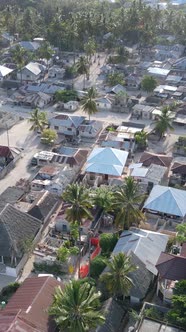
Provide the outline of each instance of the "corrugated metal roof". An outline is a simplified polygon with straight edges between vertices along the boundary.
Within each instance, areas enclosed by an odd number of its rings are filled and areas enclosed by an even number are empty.
[[[12,297],[3,311],[1,311],[0,318],[0,332],[4,332],[8,330],[10,332],[24,331],[25,332],[53,332],[55,329],[54,324],[48,314],[48,307],[52,304],[54,291],[56,286],[63,285],[54,278],[50,277],[35,277],[33,278],[27,278],[16,292]],[[7,320],[6,325],[5,324],[6,329],[3,329],[3,322]],[[22,330],[17,328],[18,327],[22,328]]]
[[[168,240],[168,236],[160,233],[144,230],[134,228],[128,231],[124,231],[121,235],[113,251],[114,256],[120,252],[126,253],[128,256],[132,252],[144,263],[147,269],[155,275],[157,275],[158,272],[155,266],[161,252],[165,250]]]
[[[115,176],[119,176],[122,174],[124,166],[125,166],[128,155],[128,152],[119,150],[118,149],[108,148],[95,148],[91,153],[87,159],[86,172],[90,172],[94,173],[111,175]]]
[[[158,185],[154,186],[149,196],[144,205],[144,208],[147,209],[152,210],[171,215],[183,217],[186,215],[186,191],[164,186],[163,186]]]
[[[170,280],[181,280],[186,279],[186,257],[178,256],[171,254],[162,252],[157,262],[156,267],[159,273],[161,278],[164,278]]]

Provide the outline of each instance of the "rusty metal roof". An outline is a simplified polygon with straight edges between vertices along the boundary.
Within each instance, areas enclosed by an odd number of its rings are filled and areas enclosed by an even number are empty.
[[[48,314],[48,310],[53,300],[53,295],[56,287],[60,285],[62,286],[62,283],[58,282],[55,278],[49,277],[35,277],[31,278],[27,278],[16,292],[12,297],[7,305],[4,310],[0,311],[0,332],[16,332],[21,330],[25,332],[54,332],[55,328],[54,321],[50,318]]]

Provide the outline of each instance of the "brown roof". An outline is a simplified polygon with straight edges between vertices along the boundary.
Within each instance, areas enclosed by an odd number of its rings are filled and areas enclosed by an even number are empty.
[[[9,147],[5,146],[0,146],[0,157],[8,157],[11,153],[11,151]]]
[[[175,174],[186,175],[186,164],[175,162],[171,168],[171,171]]]
[[[170,280],[181,280],[186,279],[186,257],[182,256],[179,256],[167,253],[162,252],[160,255],[160,256],[156,265],[156,267],[158,271],[161,278],[164,278]]]
[[[48,309],[53,300],[53,296],[56,286],[63,285],[54,278],[50,277],[34,277],[32,278],[27,278],[16,292],[12,297],[3,311],[0,312],[0,332],[6,332],[4,331],[15,332],[21,331],[28,332],[54,332],[55,328],[54,323],[48,314]]]
[[[147,152],[144,152],[141,157],[139,162],[144,164],[142,165],[147,167],[151,165],[152,164],[154,164],[162,166],[169,167],[173,159],[174,158],[165,155],[159,154],[155,154]]]

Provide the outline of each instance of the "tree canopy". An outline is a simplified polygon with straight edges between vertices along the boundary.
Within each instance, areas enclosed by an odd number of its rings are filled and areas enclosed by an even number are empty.
[[[155,78],[152,76],[147,76],[147,75],[143,77],[141,84],[142,89],[147,92],[149,93],[154,91],[153,90],[156,88],[157,85],[157,82]]]

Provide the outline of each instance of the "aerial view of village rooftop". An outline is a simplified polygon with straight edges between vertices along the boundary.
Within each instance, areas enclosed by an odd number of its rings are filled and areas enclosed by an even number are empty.
[[[186,332],[186,0],[171,0],[163,2],[151,0],[0,0],[0,332]]]

